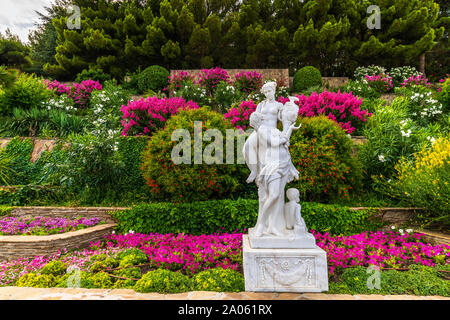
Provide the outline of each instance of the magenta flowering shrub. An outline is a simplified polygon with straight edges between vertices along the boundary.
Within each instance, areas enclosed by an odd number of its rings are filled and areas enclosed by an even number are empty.
[[[198,83],[207,90],[209,94],[212,94],[217,85],[222,81],[229,82],[230,78],[227,71],[221,68],[217,67],[216,68],[206,69],[202,69],[198,76]]]
[[[56,80],[51,81],[47,80],[44,81],[44,85],[45,83],[51,91],[52,89],[56,94],[60,95],[65,94],[74,101],[75,107],[79,109],[87,108],[91,97],[91,93],[95,90],[102,91],[102,85],[98,81],[90,80],[85,80],[80,83],[73,83],[73,88],[60,83]]]
[[[131,233],[124,235],[119,235],[113,234],[107,237],[107,245],[111,247],[126,248],[138,248],[147,254],[152,267],[157,268],[165,268],[173,271],[180,270],[189,275],[194,274],[207,269],[219,267],[226,269],[238,270],[242,263],[242,234],[239,233],[233,234],[222,233],[224,234],[202,235],[198,236],[182,234],[175,235],[171,234],[148,234]]]
[[[230,108],[228,112],[224,116],[224,118],[229,120],[235,127],[242,130],[246,130],[249,124],[249,118],[251,114],[256,110],[257,106],[252,100],[248,101],[243,101],[238,107],[234,107]]]
[[[46,235],[62,233],[73,231],[83,228],[95,226],[99,223],[99,218],[95,217],[91,218],[79,217],[81,218],[72,219],[61,217],[39,217],[5,217],[0,220],[0,235]]]
[[[351,93],[331,92],[325,90],[324,92],[320,93],[313,92],[310,96],[303,95],[295,95],[300,100],[295,103],[299,105],[299,115],[303,117],[312,117],[320,115],[324,115],[338,123],[348,134],[353,133],[356,129],[357,126],[361,126],[372,114],[365,110],[361,110],[361,107],[363,100],[355,96]],[[286,103],[289,99],[280,97],[278,100],[279,102]]]
[[[369,87],[374,89],[375,90],[380,93],[385,93],[390,91],[393,87],[392,77],[388,75],[376,74],[378,75],[365,75],[365,79],[367,82]]]
[[[176,72],[169,76],[169,83],[168,88],[171,90],[177,90],[181,88],[183,84],[189,81],[194,83],[195,78],[194,76],[185,71],[181,70]]]
[[[129,102],[128,104],[121,107],[122,116],[123,136],[132,135],[149,135],[153,132],[164,127],[165,122],[173,115],[178,113],[180,110],[193,109],[197,109],[200,107],[195,103],[191,101],[186,102],[182,97],[166,98],[149,97],[145,99],[143,97],[139,100]]]
[[[349,236],[331,236],[327,233],[322,234],[312,231],[316,239],[316,244],[327,252],[327,256],[330,274],[343,269],[359,265],[362,266],[375,265],[381,268],[403,268],[409,265],[414,264],[433,266],[437,264],[450,264],[450,245],[445,244],[439,245],[432,245],[428,243],[424,243],[420,241],[424,235],[419,233],[403,234],[391,231],[385,232],[380,231],[374,232],[366,232]]]
[[[248,72],[240,72],[235,75],[235,79],[234,84],[235,87],[242,92],[247,94],[258,91],[262,87],[263,83],[263,79],[262,74],[255,71],[252,71]]]
[[[429,87],[432,85],[427,81],[429,80],[422,75],[417,75],[419,76],[412,76],[404,80],[401,84],[402,87],[406,87],[417,86],[421,85],[424,86]]]

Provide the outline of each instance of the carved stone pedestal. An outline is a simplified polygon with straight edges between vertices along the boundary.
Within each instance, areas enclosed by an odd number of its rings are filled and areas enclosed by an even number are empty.
[[[303,249],[293,248],[251,248],[248,235],[243,235],[243,262],[245,282],[245,290],[257,292],[320,292],[328,290],[328,278],[326,252],[319,247]]]

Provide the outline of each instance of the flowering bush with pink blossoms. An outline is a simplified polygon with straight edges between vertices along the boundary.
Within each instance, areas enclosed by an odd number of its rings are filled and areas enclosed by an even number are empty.
[[[421,75],[421,74],[417,76],[412,76],[404,80],[401,84],[402,87],[420,86],[422,85],[423,86],[430,87],[431,85],[428,81],[428,79]]]
[[[368,84],[368,86],[374,89],[378,92],[381,93],[385,93],[390,91],[393,87],[392,77],[388,76],[390,75],[376,74],[378,75],[366,75],[365,78]]]
[[[229,82],[230,78],[227,71],[221,68],[217,67],[216,68],[206,69],[202,69],[199,75],[198,76],[198,83],[207,90],[209,94],[212,94],[217,85],[222,81]]]
[[[235,75],[235,79],[234,84],[235,88],[246,94],[250,94],[250,93],[259,91],[261,88],[263,84],[263,79],[262,74],[255,71],[251,71],[249,72],[240,72]]]
[[[56,80],[51,81],[45,80],[44,82],[50,90],[54,90],[55,93],[59,95],[65,94],[74,101],[74,105],[79,109],[83,109],[89,107],[90,97],[91,99],[91,94],[94,90],[101,91],[103,86],[97,81],[89,79],[90,80],[85,80],[80,83],[73,83],[72,87],[60,83]]]
[[[326,90],[320,93],[313,92],[310,96],[300,95],[295,96],[299,99],[296,103],[299,105],[299,115],[305,117],[312,117],[324,114],[330,119],[335,121],[349,134],[353,133],[357,127],[361,127],[362,125],[372,114],[365,110],[361,110],[363,100],[355,96],[350,93],[332,92]],[[284,103],[289,100],[286,98],[278,98],[280,102]]]
[[[156,130],[164,127],[165,122],[173,115],[178,113],[180,110],[195,109],[200,108],[197,104],[191,101],[186,102],[182,97],[168,98],[149,97],[145,99],[143,97],[139,100],[129,102],[128,104],[121,107],[122,116],[123,136],[132,135],[149,135]]]
[[[180,89],[184,83],[189,82],[194,82],[195,78],[194,76],[187,72],[182,70],[174,72],[174,73],[168,77],[169,81],[168,89],[170,90],[174,90],[176,91]]]
[[[252,100],[248,101],[243,101],[238,107],[234,107],[230,108],[228,112],[224,116],[224,118],[229,120],[235,127],[242,130],[246,130],[249,124],[249,118],[251,114],[256,110],[257,106]]]

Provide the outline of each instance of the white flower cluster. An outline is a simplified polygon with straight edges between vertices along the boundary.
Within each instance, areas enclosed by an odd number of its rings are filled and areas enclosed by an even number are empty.
[[[42,105],[48,109],[49,110],[63,110],[68,112],[72,111],[76,109],[77,108],[73,107],[72,103],[67,97],[61,96],[59,97],[50,99],[49,101],[42,102]]]
[[[384,162],[386,161],[386,159],[384,155],[381,154],[379,155],[378,156],[379,161]]]
[[[412,113],[412,115],[417,116],[419,115],[422,118],[431,118],[438,115],[442,114],[442,107],[443,107],[441,103],[435,99],[431,98],[432,92],[421,93],[417,93],[417,92],[410,96],[411,102],[415,104],[419,107],[423,107],[422,109]]]
[[[404,230],[400,228],[399,230],[398,230],[401,235],[404,235],[405,234],[405,230]],[[410,229],[406,229],[406,233],[410,234],[411,233],[413,232],[413,229],[409,228]],[[391,227],[392,230],[395,230],[396,228],[393,224]]]

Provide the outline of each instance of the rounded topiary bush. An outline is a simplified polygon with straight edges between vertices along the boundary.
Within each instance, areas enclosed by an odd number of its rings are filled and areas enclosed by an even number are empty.
[[[299,172],[299,180],[291,183],[289,187],[294,187],[299,189],[301,196],[301,201],[329,201],[336,198],[347,199],[350,193],[356,191],[361,187],[362,179],[362,173],[359,162],[352,155],[352,150],[353,142],[346,134],[344,130],[335,122],[324,116],[307,118],[301,118],[302,127],[293,133],[290,142],[290,151],[293,163]]]
[[[145,91],[151,90],[157,92],[165,88],[168,84],[169,71],[163,67],[156,65],[154,65],[147,68],[138,75],[137,80],[137,88],[140,93],[147,92]]]
[[[223,115],[216,113],[207,108],[202,108],[191,110],[184,110],[167,120],[165,129],[155,132],[142,154],[143,164],[141,168],[147,184],[150,188],[150,196],[157,200],[168,200],[189,201],[228,198],[233,195],[238,195],[242,190],[249,172],[245,164],[226,164],[226,129],[233,129],[230,122],[224,120]],[[223,142],[218,141],[223,153],[213,151],[214,140],[218,138],[212,137],[210,141],[206,141],[207,129],[213,129],[212,134],[222,134]],[[197,120],[202,124],[201,132],[204,138],[194,138],[194,124]],[[195,162],[195,155],[200,148],[194,146],[195,139],[201,144],[202,158],[201,164]],[[236,160],[238,142],[234,137],[234,155]],[[174,141],[171,140],[174,134]]]
[[[294,92],[300,92],[314,86],[322,86],[322,78],[321,74],[319,70],[312,66],[306,66],[297,71],[294,76],[293,82]]]
[[[244,278],[242,274],[236,271],[229,269],[216,268],[203,271],[193,276],[192,280],[193,290],[204,291],[231,292],[239,292],[245,290],[244,285]]]
[[[191,290],[191,280],[186,276],[178,272],[175,272],[163,269],[159,269],[157,270],[148,272],[135,284],[134,289],[135,291],[143,293],[153,292],[164,293],[176,293],[185,292]]]

